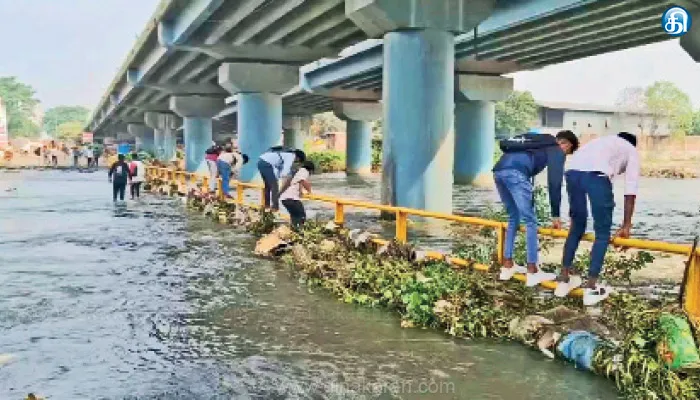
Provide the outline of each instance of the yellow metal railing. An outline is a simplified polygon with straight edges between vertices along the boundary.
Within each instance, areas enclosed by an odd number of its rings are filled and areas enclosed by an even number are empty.
[[[432,212],[422,210],[378,204],[356,200],[337,198],[325,195],[312,194],[304,196],[304,198],[334,205],[334,222],[338,225],[344,225],[346,208],[351,207],[394,213],[396,217],[395,237],[398,242],[406,242],[408,237],[408,216],[417,216],[478,226],[494,228],[497,234],[497,258],[500,264],[503,260],[506,224],[508,223],[480,218]],[[648,240],[615,238],[610,243],[614,245],[629,248],[690,256],[690,265],[686,285],[684,304],[686,312],[700,319],[700,249],[693,250],[691,246]],[[179,178],[178,183],[189,182],[196,185],[200,179],[202,187],[208,189],[208,176],[163,168],[147,167],[147,175],[170,180]],[[478,270],[485,271],[489,270],[489,266],[447,256],[438,252],[430,251],[426,254],[429,258],[442,259],[456,266],[470,266]],[[244,204],[244,190],[249,189],[263,190],[263,185],[232,181],[232,187],[236,189],[235,203]],[[539,228],[539,235],[557,238],[566,238],[568,231],[544,228]],[[542,282],[541,286],[550,289],[556,289],[556,282]],[[223,198],[221,179],[218,179],[218,197]],[[595,237],[591,234],[585,234],[583,240],[593,241]],[[514,278],[524,282],[526,277],[522,274],[516,274]],[[582,294],[581,288],[570,293],[579,298]],[[374,239],[376,243],[384,244],[388,241],[381,239]],[[260,206],[264,206],[264,191],[262,192]]]

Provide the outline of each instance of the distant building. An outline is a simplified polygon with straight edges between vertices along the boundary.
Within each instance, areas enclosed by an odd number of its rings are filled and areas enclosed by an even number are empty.
[[[7,111],[4,103],[2,98],[0,96],[0,148],[8,147],[9,141],[8,130],[8,126]]]
[[[650,113],[642,111],[628,110],[616,107],[558,102],[537,101],[538,109],[538,120],[534,125],[544,133],[549,133],[553,134],[561,130],[567,129],[572,131],[577,135],[594,135],[601,136],[626,131],[637,135],[660,136],[669,136],[671,132],[671,127],[668,119],[656,118]]]

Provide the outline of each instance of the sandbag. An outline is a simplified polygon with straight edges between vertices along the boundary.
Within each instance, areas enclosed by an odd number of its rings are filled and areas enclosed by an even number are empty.
[[[685,318],[665,313],[660,316],[659,321],[660,327],[665,334],[664,339],[659,342],[657,346],[657,351],[660,357],[672,370],[684,368],[696,368],[700,367],[700,356],[694,341],[691,329]]]
[[[601,342],[597,336],[585,331],[572,331],[557,345],[557,351],[566,359],[574,363],[577,368],[592,370],[592,362],[595,351]]]

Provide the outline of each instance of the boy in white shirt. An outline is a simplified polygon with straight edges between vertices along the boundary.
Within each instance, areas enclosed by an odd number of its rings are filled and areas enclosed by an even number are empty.
[[[302,166],[294,175],[292,179],[284,183],[281,189],[281,194],[279,198],[282,204],[287,210],[290,215],[292,228],[296,230],[305,223],[306,217],[304,206],[300,199],[302,194],[302,187],[307,193],[311,193],[311,185],[309,180],[310,174],[314,172],[315,168],[314,164],[310,161],[305,161]]]
[[[626,132],[622,132],[615,136],[605,136],[591,141],[573,155],[565,175],[570,208],[571,226],[564,246],[562,268],[555,293],[557,297],[564,297],[572,290],[582,285],[582,279],[572,266],[578,246],[585,232],[588,215],[588,202],[590,201],[594,225],[595,240],[591,252],[588,278],[584,288],[584,305],[593,305],[609,296],[611,290],[597,283],[611,236],[612,218],[615,205],[612,182],[613,177],[625,174],[624,218],[622,226],[614,236],[629,239],[640,173],[640,162],[636,147],[637,141],[635,136]]]

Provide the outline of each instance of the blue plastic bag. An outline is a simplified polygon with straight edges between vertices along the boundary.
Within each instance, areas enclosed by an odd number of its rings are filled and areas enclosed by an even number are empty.
[[[565,337],[561,341],[557,347],[558,352],[562,354],[564,358],[574,363],[577,368],[592,370],[592,362],[595,351],[601,341],[597,336],[585,331],[572,331]]]

